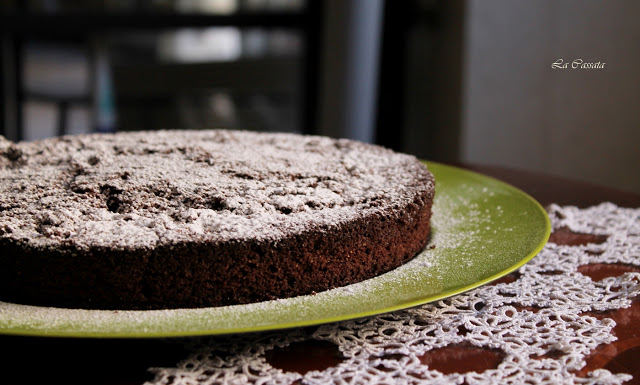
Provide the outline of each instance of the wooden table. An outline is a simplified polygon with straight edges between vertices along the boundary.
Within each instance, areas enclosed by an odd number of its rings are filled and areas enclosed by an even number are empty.
[[[156,366],[173,366],[186,355],[180,344],[169,344],[159,340],[69,339],[0,336],[0,348],[11,356],[0,361],[0,384],[139,384],[153,377],[146,369]],[[485,166],[462,166],[477,172],[492,176],[520,188],[531,195],[544,205],[552,203],[585,207],[608,201],[624,207],[640,207],[640,194],[629,193],[590,184],[542,174]],[[583,373],[599,368],[605,368],[615,373],[622,372],[632,374],[635,378],[628,383],[640,384],[640,298],[636,300],[630,308],[592,315],[611,318],[617,322],[614,332],[619,339],[613,343],[598,347],[589,358]],[[271,352],[266,358],[272,365],[287,370],[295,370],[302,373],[312,369],[322,369],[339,363],[340,359],[333,348],[317,341],[297,345]],[[438,348],[425,358],[429,365],[445,373],[468,371],[475,368],[495,367],[499,362],[493,351],[478,349]],[[587,236],[564,231],[552,234],[552,240],[557,243],[576,244],[597,241],[592,234]],[[628,269],[626,271],[640,271],[640,266],[625,266],[619,267],[603,265],[581,273],[595,277],[612,273],[611,269]]]

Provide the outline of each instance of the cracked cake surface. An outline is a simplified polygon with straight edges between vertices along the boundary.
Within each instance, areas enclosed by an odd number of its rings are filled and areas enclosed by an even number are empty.
[[[20,286],[27,268],[20,272],[22,256],[27,262],[38,253],[55,253],[55,260],[69,255],[86,254],[88,258],[124,250],[128,255],[138,250],[144,269],[142,276],[130,279],[141,282],[157,255],[188,244],[192,253],[224,260],[220,253],[236,254],[225,249],[234,244],[257,260],[276,253],[264,249],[269,245],[276,249],[280,243],[290,248],[317,248],[319,253],[339,253],[324,246],[297,244],[291,239],[319,239],[333,232],[340,232],[358,222],[360,232],[370,228],[365,222],[375,219],[389,224],[418,220],[404,216],[408,210],[428,222],[434,190],[434,179],[425,166],[413,156],[397,153],[381,147],[344,139],[331,139],[326,137],[224,130],[166,131],[68,136],[32,142],[15,143],[2,138],[0,142],[0,247],[15,257],[4,264],[15,267],[15,277],[5,277]],[[414,255],[418,244],[424,247],[429,229],[423,223],[417,244],[408,248]],[[377,246],[379,233],[363,234],[369,244],[363,251]],[[147,284],[138,283],[146,288],[143,297],[152,297]],[[352,238],[351,247],[363,243],[362,239]],[[223,245],[222,249],[213,252],[203,249]],[[271,271],[279,263],[271,259]],[[292,258],[307,258],[301,252]]]

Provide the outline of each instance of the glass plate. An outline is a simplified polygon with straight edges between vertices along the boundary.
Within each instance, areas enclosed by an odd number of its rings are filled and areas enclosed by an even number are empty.
[[[411,307],[442,299],[480,286],[516,270],[536,255],[547,242],[550,232],[550,223],[545,211],[536,201],[522,191],[492,178],[461,169],[432,162],[426,162],[436,178],[436,195],[433,209],[432,224],[433,230],[429,245],[413,260],[390,272],[363,282],[311,295],[252,304],[210,308],[143,311],[120,311],[63,309],[22,305],[0,302],[0,334],[75,337],[99,337],[134,338],[209,335],[261,331],[304,326],[357,318]]]

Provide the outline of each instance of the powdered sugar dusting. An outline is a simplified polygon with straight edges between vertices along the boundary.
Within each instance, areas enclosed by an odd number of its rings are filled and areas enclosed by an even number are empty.
[[[342,139],[338,140],[322,137],[220,130],[170,131],[71,136],[29,143],[13,143],[3,138],[0,143],[0,237],[28,243],[33,246],[71,245],[80,249],[93,247],[144,248],[190,240],[277,239],[284,234],[337,225],[360,216],[412,201],[426,189],[433,189],[433,182],[426,168],[415,157],[396,153],[380,147]]]
[[[505,232],[515,224],[522,225],[519,221],[503,223],[503,219],[517,217],[522,208],[497,207],[496,202],[508,203],[510,189],[501,186],[494,186],[498,193],[483,207],[482,202],[486,196],[477,185],[461,188],[452,185],[443,177],[441,182],[433,207],[433,235],[427,247],[409,263],[378,277],[355,284],[309,295],[244,305],[197,309],[178,309],[155,311],[124,311],[57,309],[0,303],[0,328],[12,328],[6,325],[18,325],[14,330],[36,334],[44,330],[51,334],[52,326],[63,335],[67,330],[75,334],[133,336],[212,334],[234,331],[269,329],[276,325],[283,328],[295,321],[297,325],[353,317],[423,302],[427,298],[437,298],[448,295],[510,267],[532,249],[512,250],[527,242],[514,227],[515,241],[497,240],[510,246],[489,243],[483,232]],[[530,202],[525,214],[530,217],[545,215]],[[526,238],[531,238],[531,227],[524,226],[527,230]],[[485,272],[486,266],[494,272]]]

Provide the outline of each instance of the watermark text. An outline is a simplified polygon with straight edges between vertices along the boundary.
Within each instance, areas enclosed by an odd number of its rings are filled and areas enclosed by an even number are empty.
[[[586,61],[582,59],[575,59],[572,61],[566,61],[561,58],[553,62],[551,66],[552,69],[604,69],[606,63],[598,61],[599,62],[592,62]]]

